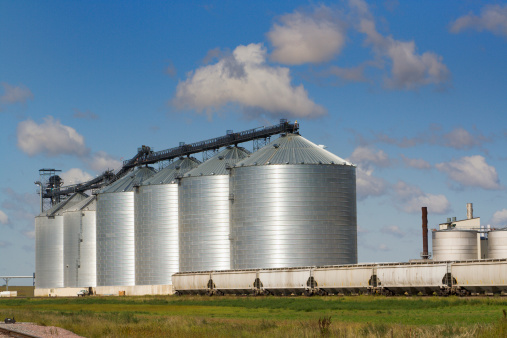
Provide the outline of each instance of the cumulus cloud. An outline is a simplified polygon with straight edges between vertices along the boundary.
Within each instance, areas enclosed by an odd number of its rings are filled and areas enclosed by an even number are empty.
[[[251,44],[246,46],[241,45],[236,48],[231,55],[220,58],[218,62],[201,67],[189,74],[186,80],[178,84],[175,96],[171,102],[178,108],[194,109],[199,112],[205,111],[209,116],[228,104],[238,104],[246,115],[270,115],[278,117],[282,114],[286,116],[298,118],[303,117],[311,118],[320,116],[326,113],[324,108],[310,100],[307,92],[302,85],[292,86],[288,67],[272,67],[266,64],[266,49],[260,44]]]
[[[390,165],[391,161],[386,153],[382,150],[375,151],[373,148],[366,146],[358,146],[353,152],[349,159],[350,162],[355,163],[366,169],[368,169],[373,165],[380,167],[386,167]]]
[[[267,35],[274,49],[271,55],[272,60],[280,63],[292,65],[299,65],[305,63],[319,63],[330,60],[336,55],[340,53],[345,43],[345,29],[335,17],[336,13],[328,7],[321,6],[315,9],[313,13],[304,13],[300,11],[285,15],[280,18],[280,23],[275,23]]]
[[[25,103],[28,99],[29,100],[33,99],[33,95],[31,91],[26,87],[22,85],[18,86],[14,86],[4,82],[1,84],[4,89],[4,92],[2,96],[0,96],[0,103],[5,104]]]
[[[44,154],[48,156],[57,156],[63,154],[82,156],[88,154],[89,150],[85,145],[84,137],[77,132],[74,128],[62,124],[59,120],[55,119],[51,116],[47,116],[41,124],[38,124],[34,121],[30,119],[20,122],[17,128],[17,133],[18,147],[29,156],[33,156],[39,154]]]
[[[457,149],[469,149],[473,147],[482,145],[486,138],[481,134],[477,135],[473,135],[465,129],[459,127],[446,134],[440,139],[443,140],[443,145]]]
[[[503,209],[499,211],[497,211],[494,213],[490,223],[495,226],[507,226],[507,209]]]
[[[484,157],[479,155],[474,156],[465,157],[449,162],[439,163],[435,165],[438,170],[448,175],[448,178],[464,186],[473,187],[478,187],[489,190],[497,190],[501,188],[496,168],[487,164]]]
[[[380,196],[386,193],[388,186],[387,182],[383,179],[379,177],[373,176],[373,169],[365,170],[358,166],[356,170],[356,187],[357,195],[360,200],[364,199],[370,196]]]
[[[64,181],[64,185],[68,185],[82,183],[87,181],[93,178],[93,176],[86,172],[78,168],[73,168],[69,170],[60,174],[60,176],[63,180]]]
[[[90,157],[86,159],[88,166],[93,170],[100,172],[107,170],[114,169],[118,169],[122,166],[122,162],[116,159],[112,156],[103,151],[99,151],[95,153]]]
[[[507,4],[502,5],[486,5],[481,10],[481,14],[478,16],[471,13],[465,16],[460,17],[450,25],[450,31],[453,33],[459,33],[465,30],[490,31],[494,34],[507,37]]]
[[[405,232],[401,230],[398,226],[392,225],[390,226],[385,226],[380,230],[381,232],[382,233],[394,236],[400,238],[404,237],[406,234]]]
[[[444,195],[436,195],[423,192],[419,187],[408,184],[402,181],[400,181],[394,185],[394,190],[397,207],[408,213],[421,213],[421,207],[426,206],[431,213],[438,214],[446,214],[450,209],[450,203]]]
[[[94,113],[90,111],[84,111],[84,112],[77,109],[74,109],[75,113],[73,115],[74,118],[79,119],[92,120],[96,120],[100,117]]]
[[[377,31],[374,19],[369,10],[367,3],[362,0],[350,0],[349,4],[358,17],[358,30],[366,35],[366,44],[372,47],[377,56],[388,61],[391,66],[391,75],[386,79],[385,83],[389,88],[406,89],[414,89],[424,85],[445,83],[449,79],[450,72],[442,61],[442,57],[432,52],[425,52],[419,55],[414,41],[399,41],[390,36],[384,36]]]
[[[402,158],[405,165],[409,167],[412,167],[418,169],[429,169],[431,168],[431,164],[426,161],[422,159],[416,159],[408,158],[403,155],[401,155]]]
[[[1,210],[0,211],[0,224],[5,225],[9,223],[9,219],[6,213]]]

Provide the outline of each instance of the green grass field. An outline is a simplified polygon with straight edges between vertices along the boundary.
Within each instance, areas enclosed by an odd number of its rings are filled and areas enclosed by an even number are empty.
[[[27,321],[45,325],[59,326],[87,337],[119,337],[132,336],[145,337],[184,336],[213,337],[229,336],[312,337],[327,336],[350,337],[360,336],[373,337],[507,337],[507,321],[503,311],[507,309],[507,299],[499,297],[483,298],[396,297],[368,296],[344,297],[258,297],[152,296],[148,297],[96,297],[40,299],[32,298],[24,299],[0,298],[0,319],[15,316],[17,321]]]

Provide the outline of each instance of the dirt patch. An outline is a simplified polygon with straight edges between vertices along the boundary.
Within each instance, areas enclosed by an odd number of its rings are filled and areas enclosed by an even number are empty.
[[[44,326],[38,325],[31,323],[18,323],[12,324],[0,324],[0,328],[5,328],[10,330],[14,330],[23,333],[43,338],[57,337],[72,338],[78,338],[83,336],[76,335],[72,332],[58,327],[52,326]],[[2,336],[1,332],[0,336]]]

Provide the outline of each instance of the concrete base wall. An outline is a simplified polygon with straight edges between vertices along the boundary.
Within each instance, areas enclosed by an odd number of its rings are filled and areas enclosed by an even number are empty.
[[[102,296],[117,296],[121,295],[130,296],[155,295],[170,295],[174,293],[173,286],[171,285],[140,285],[138,286],[103,286],[91,288],[95,295]],[[35,288],[34,293],[35,297],[76,297],[79,291],[88,288],[55,288],[49,289]]]

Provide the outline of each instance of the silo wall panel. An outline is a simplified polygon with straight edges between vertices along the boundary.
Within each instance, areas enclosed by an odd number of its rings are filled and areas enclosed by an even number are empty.
[[[154,185],[142,186],[134,193],[135,207],[135,233],[136,285],[153,285],[172,284],[171,276],[179,271],[178,217],[178,184],[164,184],[162,185]]]
[[[357,264],[357,228],[355,167],[343,165],[267,165],[261,166],[238,167],[231,169],[231,252],[233,269],[269,268],[321,265]]]
[[[118,285],[127,286],[135,285],[135,258],[134,227],[134,192],[117,192],[115,193],[105,193],[97,195],[97,209],[96,213],[97,217],[97,286],[114,286]]]
[[[507,231],[492,231],[488,233],[488,257],[486,258],[493,259],[498,259],[507,258]]]
[[[51,217],[41,216],[35,218],[35,230],[36,234],[35,247],[35,271],[36,275],[35,284],[35,288],[60,288],[64,286],[63,263],[63,248],[64,244],[63,237],[63,216],[53,216]]]
[[[469,231],[434,231],[432,234],[433,260],[436,261],[470,260],[477,259],[478,255],[477,240],[477,232]]]
[[[229,216],[229,175],[218,175],[216,176],[208,176],[186,177],[182,179],[179,188],[179,227],[180,271],[230,270]]]
[[[65,212],[63,216],[64,222],[64,287],[78,287],[78,269],[79,261],[78,263],[80,239],[81,211],[75,212]]]

